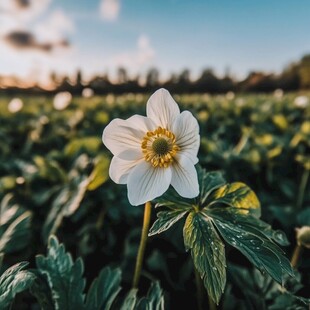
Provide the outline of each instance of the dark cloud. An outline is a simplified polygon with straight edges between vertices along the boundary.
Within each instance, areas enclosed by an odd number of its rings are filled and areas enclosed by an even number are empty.
[[[59,47],[69,47],[70,43],[66,40],[63,40],[59,42],[52,42],[42,43],[38,42],[32,33],[25,31],[20,30],[18,31],[13,31],[7,34],[4,39],[8,44],[17,49],[35,49],[40,50],[44,52],[51,52],[54,48]]]

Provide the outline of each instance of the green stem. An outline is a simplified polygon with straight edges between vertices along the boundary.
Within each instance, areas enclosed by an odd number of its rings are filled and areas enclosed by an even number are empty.
[[[202,280],[198,271],[195,267],[194,269],[195,273],[195,277],[197,293],[197,300],[198,310],[203,310],[203,299],[204,287],[202,281]]]
[[[302,246],[297,244],[295,247],[291,260],[291,264],[293,268],[296,268],[297,265],[300,257],[300,255],[302,251]]]
[[[238,143],[235,147],[233,151],[235,155],[239,155],[246,145],[248,141],[249,137],[249,134],[248,133],[244,133]]]
[[[298,195],[297,197],[296,208],[299,209],[302,207],[303,199],[304,199],[304,195],[306,188],[309,176],[310,169],[305,169],[302,175],[301,181],[299,187]]]
[[[145,204],[144,215],[143,224],[140,242],[139,248],[136,261],[135,271],[132,286],[132,288],[138,288],[139,280],[140,278],[143,261],[146,244],[147,240],[150,223],[151,213],[151,202],[146,202]]]
[[[217,306],[216,308],[216,305],[210,296],[208,295],[209,306],[209,310],[216,310]]]

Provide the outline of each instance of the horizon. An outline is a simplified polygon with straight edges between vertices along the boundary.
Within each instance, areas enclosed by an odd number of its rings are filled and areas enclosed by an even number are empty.
[[[28,1],[16,0],[9,2],[0,0],[0,76],[18,79],[41,85],[48,85],[51,73],[55,72],[58,76],[75,76],[78,70],[82,70],[85,81],[94,76],[108,74],[112,80],[116,77],[117,68],[124,67],[131,77],[137,74],[145,75],[150,68],[157,68],[161,74],[160,79],[165,80],[173,73],[178,73],[185,69],[190,69],[192,81],[197,79],[203,69],[212,69],[217,76],[223,76],[227,71],[234,79],[241,80],[252,71],[278,74],[288,65],[299,60],[310,51],[310,42],[307,38],[307,30],[310,26],[310,21],[307,17],[310,7],[310,3],[304,0],[294,4],[289,1],[269,3],[265,0],[255,4],[241,0],[233,4],[226,0],[220,4],[215,1],[205,2],[201,0],[191,4],[184,0],[158,1],[154,3],[149,0],[124,1],[118,0],[94,0],[86,1],[36,0]]]

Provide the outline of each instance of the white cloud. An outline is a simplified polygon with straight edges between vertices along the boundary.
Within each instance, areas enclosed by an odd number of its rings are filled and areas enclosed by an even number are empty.
[[[100,13],[102,18],[107,21],[116,21],[119,15],[121,5],[119,0],[101,0],[100,5]]]
[[[145,35],[140,35],[137,41],[137,44],[135,49],[131,51],[124,52],[113,57],[112,63],[117,66],[122,66],[129,69],[136,71],[140,71],[144,67],[151,64],[155,57],[155,51],[152,46],[149,37]]]
[[[9,15],[11,15],[11,18],[18,20],[25,21],[30,21],[37,17],[44,12],[45,12],[50,4],[51,0],[30,0],[26,1],[16,0],[0,0],[0,12]]]
[[[8,78],[14,81],[14,77],[21,78],[28,84],[39,81],[41,85],[48,85],[50,72],[56,71],[62,74],[73,74],[78,66],[78,62],[76,50],[68,45],[67,40],[68,34],[73,32],[75,29],[74,23],[64,11],[60,9],[50,12],[49,4],[53,0],[0,0],[0,75]]]
[[[58,9],[50,14],[47,18],[42,21],[35,24],[34,28],[34,32],[36,36],[39,40],[43,42],[47,40],[48,41],[52,41],[57,42],[63,40],[64,33],[65,34],[73,32],[75,28],[73,23],[71,19],[66,15],[64,11]]]

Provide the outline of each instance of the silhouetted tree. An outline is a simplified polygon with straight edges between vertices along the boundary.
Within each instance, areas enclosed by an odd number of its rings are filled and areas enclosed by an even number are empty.
[[[147,88],[151,88],[158,87],[159,83],[159,72],[157,68],[153,68],[149,69],[146,75],[146,86]]]
[[[200,77],[196,82],[196,91],[201,92],[207,92],[214,93],[219,92],[220,88],[220,83],[218,79],[214,74],[212,69],[204,69]]]
[[[126,84],[128,81],[128,77],[127,70],[125,68],[121,67],[119,68],[118,68],[117,72],[117,76],[118,84]]]
[[[299,74],[300,80],[300,84],[301,88],[310,88],[310,55],[307,55],[303,57],[300,63]]]

